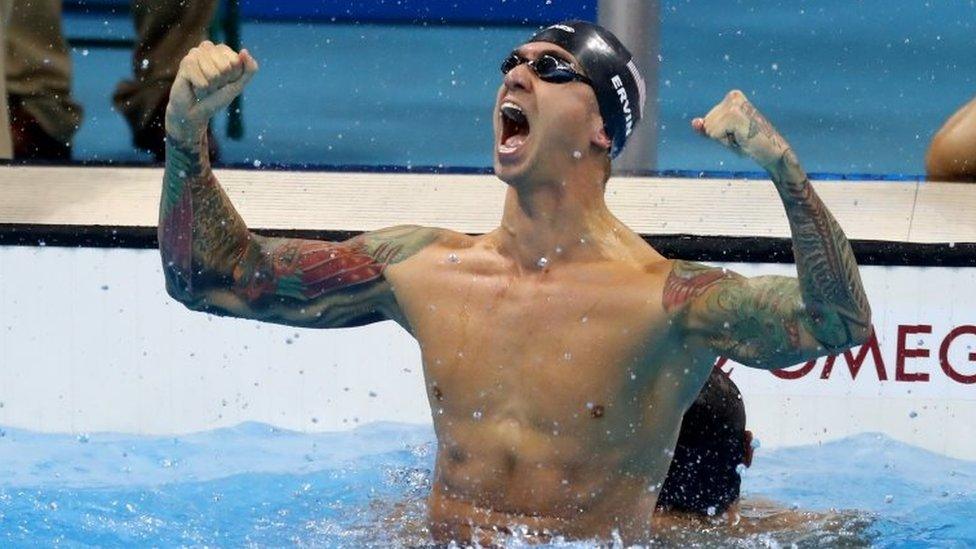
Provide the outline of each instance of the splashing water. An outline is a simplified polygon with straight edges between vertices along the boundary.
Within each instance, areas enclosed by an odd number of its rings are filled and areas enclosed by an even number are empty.
[[[90,433],[88,443],[80,444],[75,436],[46,434],[10,429],[0,441],[0,546],[100,545],[330,546],[361,547],[413,546],[427,544],[425,497],[430,488],[435,446],[431,427],[375,423],[348,432],[311,434],[291,432],[250,422],[236,427],[174,438]],[[866,545],[897,546],[924,540],[925,545],[976,545],[976,527],[966,518],[976,504],[976,463],[950,459],[876,435],[867,434],[821,445],[762,452],[744,475],[743,523],[759,526],[755,529],[724,526],[719,518],[660,532],[657,541],[667,546],[723,546],[746,547]],[[764,499],[795,503],[806,521],[791,529],[781,524],[782,504],[772,512],[749,502]],[[551,541],[550,547],[593,547],[593,542]],[[860,510],[855,512],[830,512],[836,505]]]

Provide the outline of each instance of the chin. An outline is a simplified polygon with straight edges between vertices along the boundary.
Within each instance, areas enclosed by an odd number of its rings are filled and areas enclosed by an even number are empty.
[[[543,175],[540,171],[542,166],[539,148],[530,142],[513,154],[504,155],[499,152],[497,144],[493,157],[493,166],[495,174],[502,181],[513,187],[521,187],[539,179]]]
[[[497,178],[509,185],[513,187],[520,187],[527,183],[531,178],[531,171],[526,163],[520,163],[515,165],[502,163],[496,158],[494,164],[494,172]]]

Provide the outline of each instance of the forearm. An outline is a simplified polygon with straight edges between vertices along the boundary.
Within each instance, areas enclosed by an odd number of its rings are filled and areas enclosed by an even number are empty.
[[[783,201],[791,228],[794,256],[797,267],[799,283],[807,316],[806,320],[813,335],[829,350],[844,349],[863,342],[870,334],[870,308],[860,278],[857,263],[850,245],[842,229],[816,193],[792,150],[787,147],[778,162],[766,166]]]
[[[188,297],[214,283],[228,283],[232,277],[235,266],[251,244],[251,236],[229,199],[219,185],[210,168],[205,137],[193,139],[167,137],[167,157],[160,206],[158,237],[168,287],[175,296]]]

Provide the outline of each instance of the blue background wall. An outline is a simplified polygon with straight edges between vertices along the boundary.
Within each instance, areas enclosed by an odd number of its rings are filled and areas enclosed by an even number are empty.
[[[539,24],[572,18],[595,20],[597,0],[347,0],[318,0],[277,2],[272,0],[241,0],[242,16],[249,19],[270,20],[346,21],[420,23],[437,24],[441,23],[502,24]],[[86,11],[126,9],[130,2],[123,0],[65,0],[65,9],[71,11]]]
[[[315,0],[304,2],[277,2],[266,0],[242,0],[241,7],[244,16],[266,19],[298,18],[401,22],[457,23],[520,24],[550,22],[570,18],[595,19],[597,0],[360,0],[351,2],[347,0]]]

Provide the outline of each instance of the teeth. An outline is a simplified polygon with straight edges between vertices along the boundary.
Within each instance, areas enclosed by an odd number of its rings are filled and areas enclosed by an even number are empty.
[[[510,101],[506,101],[502,104],[501,108],[504,109],[513,109],[520,113],[523,111],[522,110],[519,106],[514,103]]]
[[[505,101],[501,106],[500,110],[502,114],[508,118],[519,122],[524,121],[525,117],[523,110],[517,105],[510,101]]]

